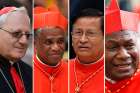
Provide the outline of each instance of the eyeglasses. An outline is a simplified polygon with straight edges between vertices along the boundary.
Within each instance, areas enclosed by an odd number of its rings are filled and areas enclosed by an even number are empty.
[[[28,32],[26,33],[22,33],[21,31],[19,32],[20,31],[15,32],[11,32],[2,28],[0,28],[1,30],[7,32],[12,35],[12,37],[19,39],[24,35],[25,35],[28,40],[32,35],[32,34]]]
[[[76,38],[80,38],[85,34],[86,37],[90,39],[91,39],[98,35],[99,34],[94,31],[84,31],[86,32],[82,31],[74,31],[70,34],[72,34],[72,37]]]

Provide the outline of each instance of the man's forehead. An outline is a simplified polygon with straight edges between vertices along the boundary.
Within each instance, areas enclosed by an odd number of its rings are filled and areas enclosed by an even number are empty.
[[[40,35],[41,40],[51,40],[51,41],[63,39],[66,37],[63,35],[49,35],[45,34],[47,35],[43,34],[43,36]]]
[[[64,35],[65,33],[61,28],[55,27],[48,27],[50,28],[46,27],[44,28],[40,28],[39,32],[40,34],[40,36],[51,36]]]
[[[16,17],[20,17],[27,16],[25,17],[29,18],[28,14],[24,12],[18,11],[14,11],[16,12],[10,12],[12,13],[8,14],[7,19],[11,19],[11,18],[16,20],[15,16]]]
[[[101,18],[102,17],[94,16],[84,16],[86,17],[81,17],[77,18],[77,19],[74,24],[78,22],[79,21],[84,21],[82,22],[89,20],[88,22],[100,22]]]
[[[7,16],[6,20],[5,21],[3,25],[9,25],[9,26],[12,26],[16,24],[19,24],[18,26],[25,24],[24,26],[27,26],[28,25],[30,27],[30,19],[29,16],[26,13],[18,12],[17,13],[14,13]],[[20,24],[19,24],[20,23]]]
[[[73,28],[83,27],[83,25],[80,25],[84,23],[86,26],[86,27],[90,28],[88,27],[93,28],[97,28],[94,26],[92,26],[93,24],[97,26],[97,25],[101,25],[100,21],[101,23],[100,19],[101,21],[101,17],[80,17],[82,18],[78,18],[73,25]]]
[[[136,38],[136,33],[131,31],[121,31],[119,32],[114,33],[107,35],[106,36],[106,41],[111,40],[117,41],[126,40],[136,40],[137,36]]]
[[[59,27],[51,26],[46,27],[40,28],[40,33],[45,34],[58,34],[59,33],[64,34],[66,32],[62,31],[64,30]]]
[[[62,30],[60,27],[56,26],[45,26],[47,27],[42,27],[41,30],[43,31],[47,31],[52,30],[50,31],[57,30]]]

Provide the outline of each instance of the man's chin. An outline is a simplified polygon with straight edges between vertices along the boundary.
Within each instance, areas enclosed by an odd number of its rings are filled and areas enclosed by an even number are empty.
[[[17,62],[17,61],[22,59],[24,57],[25,53],[18,53],[13,55],[10,57],[11,62],[12,61]]]
[[[115,76],[114,79],[114,80],[119,81],[129,78],[130,78],[135,74],[133,73],[123,73],[123,74]]]
[[[87,58],[91,56],[92,55],[88,53],[90,52],[78,52],[77,56],[82,57],[87,57]]]
[[[60,63],[61,59],[53,59],[55,60],[51,60],[51,62],[52,64],[50,65],[55,66],[56,66]]]

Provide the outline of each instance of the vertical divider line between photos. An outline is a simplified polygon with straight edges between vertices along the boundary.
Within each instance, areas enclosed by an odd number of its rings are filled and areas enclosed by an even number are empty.
[[[104,0],[104,93],[105,93],[105,35],[106,37],[105,32],[105,26],[106,28],[105,24],[106,26],[105,21],[105,11],[106,13],[105,9],[106,5],[106,1]]]
[[[139,67],[140,65],[140,20],[137,28],[138,30],[138,39],[137,40],[138,44],[138,48],[139,54],[138,52],[139,57],[138,62],[139,60]],[[140,18],[140,15],[139,16]]]
[[[34,10],[33,12],[34,6],[34,0],[32,0],[32,93],[34,93],[34,64],[33,60],[34,52],[34,19],[33,21],[34,17]]]
[[[67,49],[68,53],[68,93],[70,93],[70,60],[69,62],[70,58],[70,24],[69,26],[70,22],[70,0],[68,0],[68,5],[67,3],[68,7],[67,5],[68,9],[67,7],[68,11],[68,19],[67,17],[68,21],[68,29],[67,33],[68,32],[67,34],[68,38],[67,36],[68,44],[68,51]]]

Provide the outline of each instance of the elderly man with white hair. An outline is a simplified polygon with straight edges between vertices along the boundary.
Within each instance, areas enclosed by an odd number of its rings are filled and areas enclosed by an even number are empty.
[[[32,71],[31,67],[22,61],[21,62],[21,58],[25,55],[28,45],[29,38],[31,34],[30,33],[30,20],[26,10],[24,7],[17,8],[15,7],[6,7],[0,10],[0,92],[3,93],[32,93]]]

